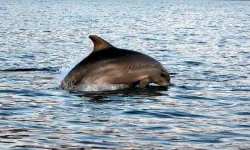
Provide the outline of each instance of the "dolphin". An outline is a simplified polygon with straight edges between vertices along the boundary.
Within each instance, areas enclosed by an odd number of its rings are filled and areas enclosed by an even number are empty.
[[[163,86],[171,85],[170,80],[170,76],[167,70],[163,66],[160,62],[149,56],[142,53],[130,50],[123,49],[117,48],[112,45],[103,39],[95,35],[90,35],[89,37],[92,41],[94,45],[93,51],[84,59],[73,68],[67,75],[61,83],[60,87],[63,89],[72,90],[79,90],[82,85],[95,84],[118,84],[132,86],[137,86],[143,88],[147,86],[151,83],[154,83]]]

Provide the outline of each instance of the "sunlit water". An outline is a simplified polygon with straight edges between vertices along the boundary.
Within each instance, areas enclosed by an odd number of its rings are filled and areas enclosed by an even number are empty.
[[[10,1],[0,0],[0,70],[6,70],[0,72],[0,149],[64,149],[74,148],[111,149],[193,149],[197,148],[206,149],[246,149],[250,147],[250,1],[202,1],[146,0],[132,1],[98,0],[94,1],[88,0],[8,0]],[[58,89],[61,80],[74,65],[88,55],[92,49],[92,43],[87,37],[91,34],[97,34],[119,48],[131,49],[150,55],[162,63],[171,73],[173,86],[167,88],[159,87],[154,85],[147,89],[136,89],[118,90],[107,92],[70,92]]]

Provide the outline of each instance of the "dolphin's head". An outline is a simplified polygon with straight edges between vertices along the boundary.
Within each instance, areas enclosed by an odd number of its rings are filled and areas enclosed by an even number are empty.
[[[158,83],[159,85],[164,86],[172,85],[170,81],[170,76],[168,72],[164,69],[163,71],[162,69],[162,71],[159,78],[160,81]]]
[[[160,69],[160,71],[156,74],[158,75],[153,76],[152,79],[153,82],[161,86],[167,86],[172,85],[170,81],[170,76],[166,69],[164,68]]]

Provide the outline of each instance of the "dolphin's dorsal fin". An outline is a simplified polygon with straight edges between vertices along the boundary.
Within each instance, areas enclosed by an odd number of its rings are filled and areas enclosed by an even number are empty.
[[[94,50],[92,51],[96,52],[94,51],[99,51],[105,49],[113,47],[111,44],[99,37],[95,35],[90,35],[89,38],[93,41],[94,45]]]

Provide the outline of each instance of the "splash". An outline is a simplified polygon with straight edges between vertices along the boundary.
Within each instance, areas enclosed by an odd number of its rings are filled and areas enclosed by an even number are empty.
[[[68,73],[80,62],[89,55],[92,50],[91,49],[93,48],[89,47],[86,51],[86,53],[82,55],[84,56],[82,57],[76,57],[68,58],[72,61],[63,64],[62,69],[61,67],[59,72],[61,72],[55,76],[56,86],[57,84],[59,88],[59,86]]]
[[[110,91],[115,90],[128,88],[130,87],[129,85],[119,84],[89,84],[85,85],[81,85],[81,86],[77,88],[77,90],[82,91]]]

